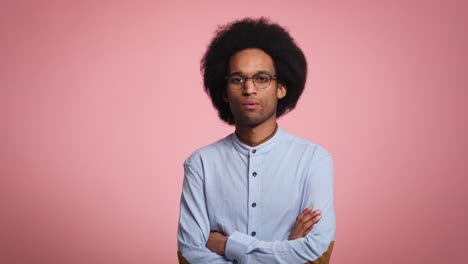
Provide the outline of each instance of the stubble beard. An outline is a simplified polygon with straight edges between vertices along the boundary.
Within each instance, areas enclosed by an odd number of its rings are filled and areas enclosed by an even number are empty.
[[[247,113],[247,115],[238,114],[241,115],[238,117],[234,116],[235,123],[236,125],[245,126],[252,128],[258,127],[264,123],[269,120],[274,116],[276,116],[276,108],[275,106],[274,110],[264,115],[260,112],[258,116],[250,117]]]

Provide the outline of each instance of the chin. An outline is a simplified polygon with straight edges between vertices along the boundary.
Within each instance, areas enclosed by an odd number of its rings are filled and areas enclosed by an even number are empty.
[[[242,114],[237,117],[235,115],[235,124],[238,125],[244,126],[255,127],[260,125],[266,122],[274,115],[275,115],[275,112],[274,112],[270,114],[272,115],[266,115],[268,116],[261,115],[258,113],[252,113]]]
[[[235,119],[238,120],[240,120],[235,124],[246,126],[252,127],[256,127],[256,126],[260,125],[266,121],[265,119],[261,119],[247,118],[246,118]]]

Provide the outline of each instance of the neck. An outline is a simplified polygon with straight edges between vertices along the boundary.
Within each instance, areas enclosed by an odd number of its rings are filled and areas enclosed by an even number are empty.
[[[235,132],[240,141],[250,146],[256,146],[265,142],[272,138],[276,132],[278,127],[276,122],[269,124],[264,124],[260,126],[253,127],[239,126],[236,125],[236,130]]]

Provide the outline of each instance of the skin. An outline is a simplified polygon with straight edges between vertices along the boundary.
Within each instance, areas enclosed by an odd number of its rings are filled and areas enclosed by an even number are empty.
[[[300,238],[305,237],[319,221],[321,218],[321,211],[319,210],[313,211],[312,208],[306,208],[296,219],[295,225],[294,226],[289,237],[289,240],[294,240]]]
[[[257,145],[272,135],[276,128],[276,111],[278,100],[286,96],[287,88],[273,79],[267,88],[263,90],[259,90],[254,86],[253,82],[250,80],[245,83],[244,89],[236,90],[227,88],[224,100],[229,103],[231,111],[234,117],[236,131],[243,142],[251,146]],[[229,74],[237,72],[247,77],[251,77],[261,71],[266,71],[271,73],[275,73],[274,63],[271,57],[263,51],[259,49],[246,49],[236,53],[230,58],[229,65]],[[314,211],[310,208],[306,208],[296,219],[294,226],[288,240],[292,240],[304,237],[309,233],[322,216],[320,211]],[[212,231],[205,246],[211,251],[220,255],[224,256],[228,237],[221,233],[216,231]],[[253,109],[247,108],[243,105],[246,100],[257,103],[257,106]]]
[[[256,145],[267,137],[272,134],[276,127],[276,109],[278,100],[286,96],[287,88],[283,85],[278,83],[277,80],[273,80],[267,88],[263,90],[259,90],[254,86],[253,82],[250,80],[245,83],[244,89],[236,90],[226,88],[226,94],[225,101],[229,103],[231,111],[234,117],[236,131],[245,143],[252,146]],[[260,49],[247,49],[236,53],[230,58],[229,65],[229,74],[236,72],[240,73],[245,76],[250,77],[261,71],[265,71],[275,73],[275,70],[272,58]],[[246,109],[241,105],[247,100],[253,101],[259,104],[256,109]]]

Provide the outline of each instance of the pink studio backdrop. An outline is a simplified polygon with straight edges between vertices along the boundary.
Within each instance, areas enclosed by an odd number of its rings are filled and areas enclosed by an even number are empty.
[[[468,184],[467,99],[467,6],[464,1],[242,1],[223,3],[216,1],[1,1],[0,9],[0,263],[176,263],[178,208],[183,177],[182,162],[194,150],[232,132],[232,128],[220,122],[202,88],[199,61],[217,25],[246,16],[266,16],[288,28],[306,54],[310,68],[306,91],[295,110],[280,120],[280,125],[290,132],[321,144],[334,154],[336,167],[335,190],[337,221],[336,245],[331,263],[463,263],[467,261]]]

